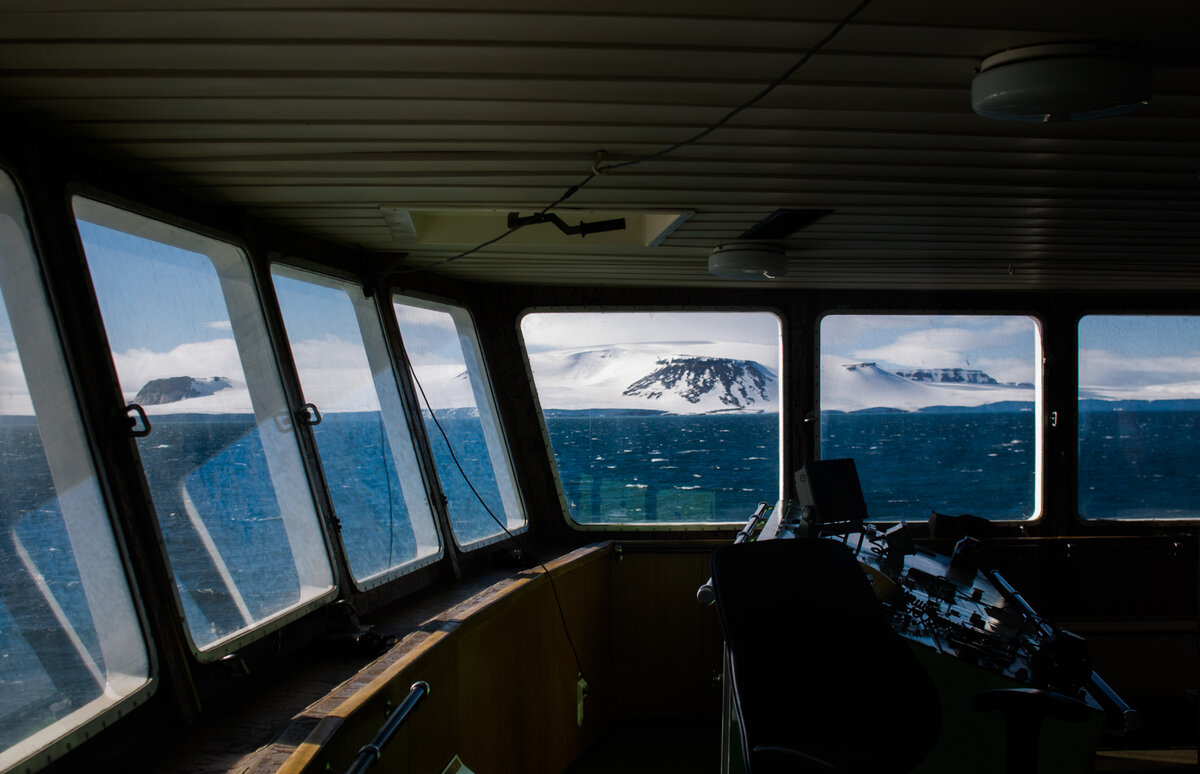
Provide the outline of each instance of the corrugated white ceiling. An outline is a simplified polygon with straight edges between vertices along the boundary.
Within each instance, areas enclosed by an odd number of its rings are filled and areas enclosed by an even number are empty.
[[[48,2],[0,5],[0,94],[6,115],[205,200],[240,205],[257,217],[369,252],[408,252],[408,265],[441,261],[473,246],[470,242],[413,243],[391,229],[381,208],[515,211],[530,215],[588,177],[598,150],[610,165],[655,153],[711,126],[789,69],[853,9],[858,0],[748,3],[708,2],[440,2],[437,9],[377,1],[334,10],[313,2],[261,2],[242,8],[176,0]],[[687,212],[692,216],[658,246],[612,245],[597,237],[547,244],[499,243],[435,270],[484,281],[594,285],[706,285],[723,283],[706,272],[706,255],[779,207],[827,209],[833,213],[783,242],[793,261],[783,286],[977,288],[1200,288],[1200,5],[1176,0],[1063,2],[874,0],[829,43],[766,98],[690,146],[592,179],[564,204],[586,210]],[[1039,125],[990,121],[972,113],[968,88],[980,60],[1006,47],[1074,39],[1123,41],[1152,63],[1156,96],[1147,108],[1123,118]]]

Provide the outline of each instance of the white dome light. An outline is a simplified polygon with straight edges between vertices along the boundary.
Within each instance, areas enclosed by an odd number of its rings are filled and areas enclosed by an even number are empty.
[[[984,59],[971,86],[972,104],[976,113],[987,118],[1033,122],[1088,119],[1120,115],[1138,109],[1149,102],[1151,95],[1150,69],[1128,49],[1116,45],[1093,43],[1062,43],[1028,46],[1004,51]]]
[[[785,276],[789,265],[789,260],[783,248],[776,245],[748,242],[734,242],[716,247],[709,256],[708,265],[709,272],[720,277],[743,280],[754,280],[773,279]]]

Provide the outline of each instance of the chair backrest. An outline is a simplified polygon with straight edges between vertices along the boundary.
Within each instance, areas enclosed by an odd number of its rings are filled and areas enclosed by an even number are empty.
[[[832,762],[842,770],[907,771],[927,756],[940,730],[941,707],[935,687],[906,641],[893,631],[860,566],[847,546],[830,539],[801,539],[732,544],[714,551],[711,570],[719,615],[732,662],[734,686],[745,750],[761,747],[786,748]]]

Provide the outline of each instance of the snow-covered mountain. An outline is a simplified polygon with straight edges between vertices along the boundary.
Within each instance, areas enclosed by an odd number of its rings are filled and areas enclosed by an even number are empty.
[[[233,387],[233,383],[225,377],[213,377],[206,379],[198,379],[188,376],[173,377],[153,379],[148,382],[139,390],[134,398],[134,402],[144,406],[172,403],[187,399],[207,396]]]
[[[933,369],[919,369],[895,371],[897,375],[913,381],[937,383],[978,384],[994,385],[998,382],[985,372],[973,369],[957,368],[937,368]]]
[[[965,369],[901,369],[898,373],[882,369],[874,362],[848,363],[837,356],[822,356],[821,409],[850,412],[877,409],[913,411],[936,406],[967,408],[1002,402],[1033,402],[1036,390],[1030,385],[1012,385],[1000,384],[984,372]]]
[[[633,344],[596,349],[556,350],[529,355],[541,404],[548,411],[597,410],[685,414],[778,412],[779,408],[778,374],[762,362],[774,363],[778,351],[769,346],[741,346],[737,358],[729,357],[730,345],[701,342],[679,342],[671,344]],[[900,369],[891,372],[871,362],[850,362],[830,354],[822,357],[821,409],[839,411],[891,410],[914,411],[933,407],[972,408],[998,403],[1034,401],[1035,391],[1031,385],[1001,384],[984,372],[967,369]],[[204,379],[182,376],[149,380],[132,399],[152,413],[250,413],[252,409],[245,386],[223,376]],[[472,404],[470,385],[458,364],[417,367],[421,380],[440,386],[429,395],[437,411],[453,411]],[[320,394],[329,410],[371,410],[378,404],[344,395],[344,379],[337,393]],[[369,381],[359,391],[373,389]]]
[[[676,414],[699,414],[721,412],[761,413],[778,411],[778,378],[773,369],[763,365],[759,358],[773,362],[774,354],[769,348],[744,352],[745,358],[728,358],[729,345],[694,342],[663,345],[637,344],[597,349],[561,350],[531,354],[530,360],[542,406],[548,410],[650,410]]]
[[[659,361],[656,369],[624,390],[623,395],[654,401],[666,396],[677,395],[693,405],[710,405],[715,401],[720,407],[707,411],[720,410],[763,409],[772,399],[772,390],[776,377],[758,362],[724,358],[693,356],[673,356]]]

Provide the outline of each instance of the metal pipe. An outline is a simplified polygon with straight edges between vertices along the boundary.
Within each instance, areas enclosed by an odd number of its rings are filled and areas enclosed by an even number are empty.
[[[1044,636],[1053,635],[1054,631],[1052,627],[1041,618],[1016,590],[996,570],[986,570],[985,574],[1006,601],[1018,608],[1020,612],[1038,627],[1040,633]]]
[[[1142,723],[1140,712],[1129,705],[1093,670],[1088,681],[1088,689],[1106,709],[1106,714],[1111,718],[1119,718],[1121,727],[1125,731],[1133,731],[1140,727]]]
[[[769,503],[761,500],[756,509],[744,526],[736,535],[733,542],[735,544],[746,541],[753,533],[758,523],[772,507]],[[696,596],[699,603],[703,605],[711,605],[716,599],[711,577],[699,587]]]
[[[1131,731],[1140,727],[1142,720],[1140,713],[1129,705],[1093,670],[1086,682],[1086,687],[1093,696],[1103,707],[1109,720],[1119,720],[1120,730]],[[1021,613],[1037,626],[1040,633],[1044,636],[1054,635],[1054,628],[1043,620],[1010,584],[995,570],[988,570],[986,574],[1005,600],[1019,609]]]
[[[430,691],[428,683],[424,681],[418,681],[411,686],[408,694],[396,710],[389,715],[384,724],[368,744],[359,749],[355,760],[347,771],[347,774],[363,774],[380,758],[384,747],[388,744],[411,713]]]

